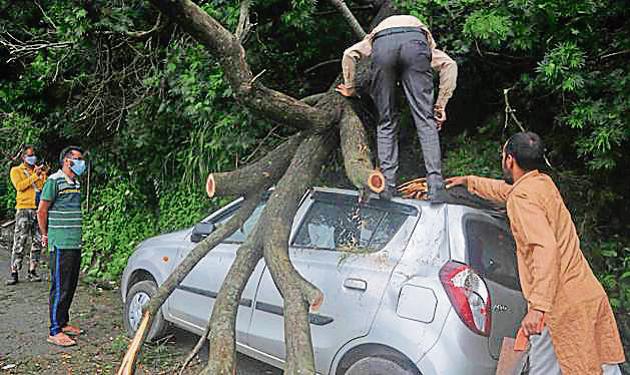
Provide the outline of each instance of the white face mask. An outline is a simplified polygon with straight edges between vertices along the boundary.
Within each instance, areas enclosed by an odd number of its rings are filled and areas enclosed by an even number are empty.
[[[34,155],[30,155],[32,156],[25,156],[24,159],[25,163],[31,166],[35,165],[36,161],[37,163],[37,157]]]

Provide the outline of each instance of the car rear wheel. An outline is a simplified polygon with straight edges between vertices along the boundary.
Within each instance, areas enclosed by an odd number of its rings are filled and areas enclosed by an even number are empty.
[[[123,321],[126,331],[130,337],[135,335],[143,316],[142,311],[143,307],[148,304],[153,297],[157,294],[158,288],[157,284],[151,280],[143,280],[133,285],[129,290],[125,301]],[[151,328],[147,336],[147,341],[154,341],[165,336],[168,326],[160,309],[154,320]]]
[[[409,368],[406,364],[385,358],[377,357],[367,357],[359,360],[352,364],[344,374],[345,375],[380,375],[384,374],[391,375],[416,375],[418,371]]]

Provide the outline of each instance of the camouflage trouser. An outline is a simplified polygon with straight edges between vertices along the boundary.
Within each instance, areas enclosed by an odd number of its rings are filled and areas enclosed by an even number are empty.
[[[30,269],[36,269],[39,263],[42,246],[40,233],[37,220],[37,211],[34,209],[18,209],[16,213],[15,222],[14,240],[11,261],[12,271],[16,271],[21,269],[25,248],[29,245],[29,239],[31,243],[30,256]]]

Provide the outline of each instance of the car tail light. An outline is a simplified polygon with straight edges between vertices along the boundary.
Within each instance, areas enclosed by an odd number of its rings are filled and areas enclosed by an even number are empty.
[[[458,315],[468,328],[474,332],[484,336],[488,336],[490,332],[491,322],[491,306],[490,295],[484,280],[478,275],[467,265],[454,262],[447,262],[440,271],[440,279],[446,291],[448,296]]]

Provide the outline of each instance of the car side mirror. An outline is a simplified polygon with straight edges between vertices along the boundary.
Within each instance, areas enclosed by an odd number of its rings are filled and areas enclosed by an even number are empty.
[[[191,242],[196,243],[200,242],[215,230],[215,225],[212,223],[206,223],[202,222],[195,225],[192,232],[191,237]]]

